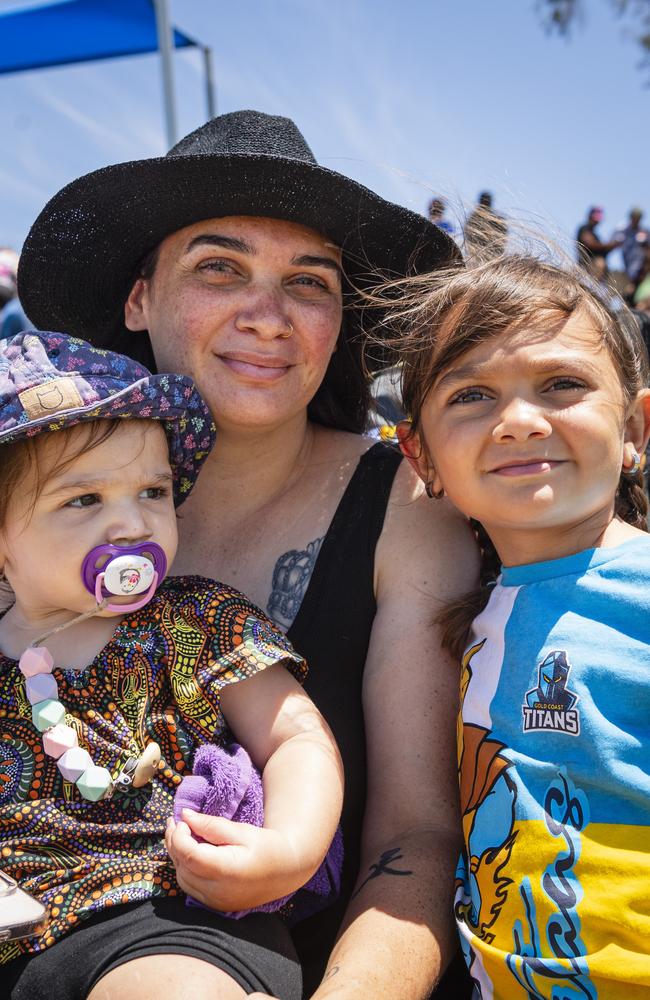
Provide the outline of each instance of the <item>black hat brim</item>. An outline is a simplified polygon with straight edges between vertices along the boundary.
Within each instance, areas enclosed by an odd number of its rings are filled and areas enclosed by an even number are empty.
[[[388,201],[343,175],[312,163],[277,156],[240,154],[201,154],[189,156],[169,156],[112,165],[74,180],[51,199],[32,226],[21,255],[18,280],[19,297],[27,315],[38,328],[60,329],[105,348],[123,349],[123,308],[142,259],[170,234],[204,219],[240,215],[276,218],[300,224],[321,233],[343,249],[345,271],[354,286],[366,286],[377,279],[377,272],[389,278],[431,270],[459,256],[452,238],[423,217]]]

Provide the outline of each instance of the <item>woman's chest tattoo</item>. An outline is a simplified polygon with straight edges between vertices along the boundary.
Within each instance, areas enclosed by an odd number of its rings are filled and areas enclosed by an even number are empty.
[[[294,621],[307,588],[323,541],[324,536],[308,543],[305,549],[293,549],[286,552],[277,560],[273,571],[272,588],[267,607],[267,611],[271,618],[283,627],[288,629]]]

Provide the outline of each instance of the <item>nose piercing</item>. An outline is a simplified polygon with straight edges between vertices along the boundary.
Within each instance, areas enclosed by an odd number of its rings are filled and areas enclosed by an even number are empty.
[[[287,339],[293,335],[294,331],[293,324],[289,321],[288,320],[286,324],[287,332],[280,334],[280,339]]]

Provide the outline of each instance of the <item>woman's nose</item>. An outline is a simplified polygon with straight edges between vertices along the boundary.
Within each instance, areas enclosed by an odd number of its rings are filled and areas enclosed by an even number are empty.
[[[293,332],[293,326],[287,313],[285,297],[279,290],[265,288],[258,289],[247,298],[246,304],[237,315],[235,321],[236,328],[242,332],[254,333],[263,339],[288,338]]]
[[[501,408],[498,421],[493,430],[493,437],[497,440],[509,439],[522,441],[534,437],[545,438],[551,433],[552,428],[544,409],[535,403],[519,396],[508,400]]]

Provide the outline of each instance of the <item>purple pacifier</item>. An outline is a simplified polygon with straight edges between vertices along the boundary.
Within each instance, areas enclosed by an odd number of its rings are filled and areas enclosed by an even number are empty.
[[[96,598],[98,605],[110,595],[128,596],[142,594],[142,598],[130,604],[106,604],[106,610],[121,612],[137,610],[145,605],[154,594],[158,584],[165,576],[167,569],[167,561],[164,551],[156,542],[146,542],[131,546],[117,546],[110,544],[104,544],[94,547],[85,557],[80,571],[85,588]]]

